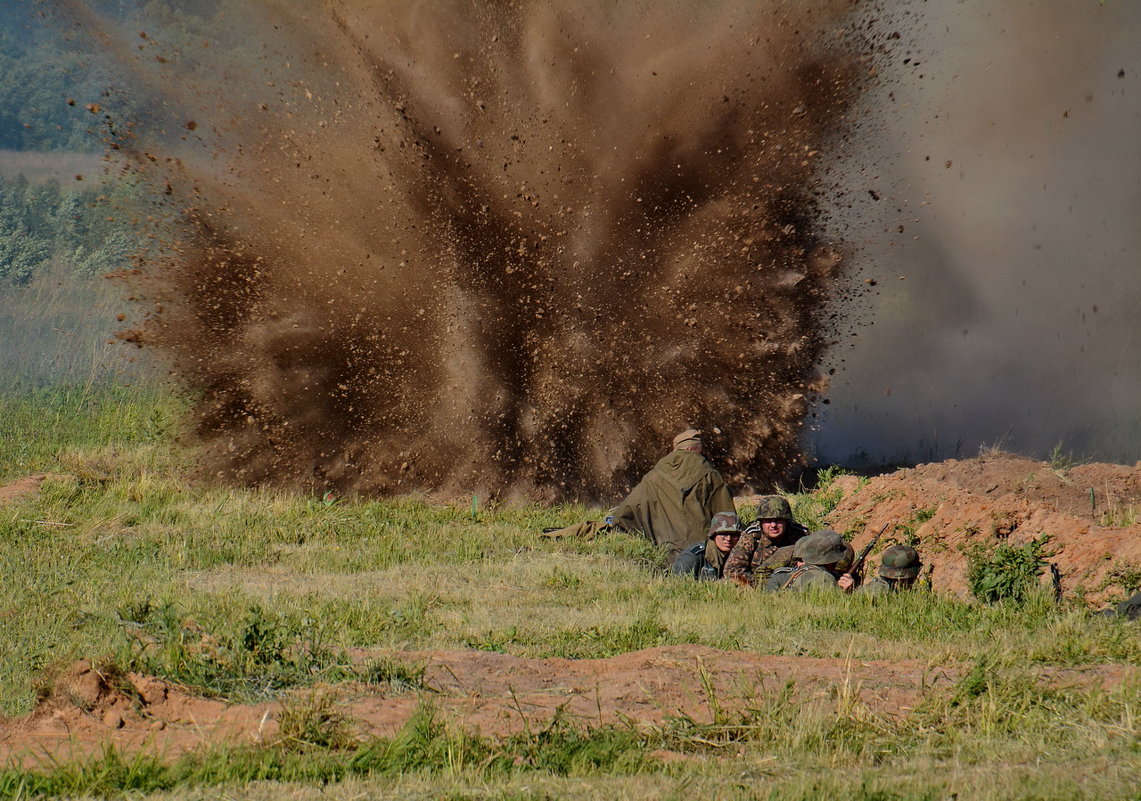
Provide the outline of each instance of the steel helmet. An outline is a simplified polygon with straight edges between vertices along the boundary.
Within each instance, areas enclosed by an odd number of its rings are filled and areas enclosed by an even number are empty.
[[[811,534],[800,541],[802,557],[807,564],[820,565],[833,565],[844,559],[848,552],[844,541],[839,534],[831,530],[822,530]]]
[[[772,495],[761,497],[756,508],[756,520],[769,519],[783,519],[787,521],[792,521],[793,517],[790,505],[787,499],[779,495]]]
[[[896,544],[890,547],[884,551],[879,572],[881,577],[895,579],[917,578],[921,568],[920,558],[916,550],[908,546]]]

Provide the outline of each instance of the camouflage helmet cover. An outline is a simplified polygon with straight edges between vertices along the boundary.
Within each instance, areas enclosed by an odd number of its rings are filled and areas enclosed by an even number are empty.
[[[833,565],[844,559],[847,553],[844,541],[839,534],[831,530],[823,530],[812,533],[802,540],[802,557],[807,564],[820,565]]]
[[[793,546],[792,557],[795,560],[803,560],[804,556],[804,547],[808,537],[806,536],[799,539]]]
[[[793,517],[790,505],[787,499],[778,495],[771,495],[760,498],[756,510],[756,520],[771,519],[783,519],[787,521],[792,521]]]
[[[921,564],[919,556],[915,549],[905,545],[893,545],[883,552],[879,575],[885,578],[897,579],[914,578],[918,576],[921,568]]]
[[[714,515],[708,530],[707,538],[712,539],[715,535],[723,533],[735,533],[739,534],[741,530],[737,516],[734,514],[722,512]]]

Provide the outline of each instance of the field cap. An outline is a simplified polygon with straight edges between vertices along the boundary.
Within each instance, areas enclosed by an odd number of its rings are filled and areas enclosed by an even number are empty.
[[[675,436],[673,440],[673,448],[677,449],[685,445],[696,443],[701,443],[701,431],[691,428]]]

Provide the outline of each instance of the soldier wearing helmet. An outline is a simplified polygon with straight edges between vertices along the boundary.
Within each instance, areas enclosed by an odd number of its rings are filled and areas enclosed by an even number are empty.
[[[676,575],[690,576],[698,580],[716,580],[722,578],[724,565],[729,554],[741,535],[741,530],[736,515],[719,513],[713,516],[705,541],[696,543],[682,551],[672,565],[671,572]]]
[[[914,585],[922,567],[918,552],[909,546],[896,544],[883,551],[878,577],[859,588],[858,593],[875,596],[884,595],[911,589]]]
[[[725,577],[745,586],[763,586],[775,569],[791,565],[793,547],[808,533],[807,529],[794,521],[791,508],[787,499],[779,495],[761,497],[757,507],[755,521],[746,528],[726,563],[724,573]]]
[[[801,550],[803,556],[804,564],[792,572],[783,587],[784,590],[806,591],[818,588],[849,590],[853,582],[852,577],[842,571],[845,560],[851,565],[852,551],[839,534],[831,530],[823,530],[812,533],[802,541]]]

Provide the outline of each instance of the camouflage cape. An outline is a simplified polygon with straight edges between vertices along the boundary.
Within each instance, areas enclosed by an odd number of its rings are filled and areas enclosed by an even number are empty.
[[[736,513],[732,498],[721,476],[705,457],[694,451],[678,449],[663,457],[642,479],[624,500],[610,511],[616,526],[627,530],[640,532],[657,545],[667,549],[671,557],[676,556],[689,543],[705,539],[706,530],[713,515],[719,512]]]
[[[792,549],[796,542],[808,534],[808,530],[802,525],[789,521],[787,530],[781,538],[779,545],[762,533],[759,522],[755,522],[746,528],[727,559],[724,569],[725,578],[733,580],[740,584],[763,586],[776,568],[791,565]]]

